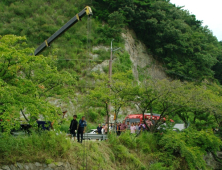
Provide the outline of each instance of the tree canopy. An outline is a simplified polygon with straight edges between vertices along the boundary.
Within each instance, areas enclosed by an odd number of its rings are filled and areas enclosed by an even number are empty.
[[[26,37],[20,37],[12,35],[8,35],[6,36],[0,37],[0,86],[1,84],[0,92],[1,96],[0,101],[0,113],[1,125],[4,129],[9,130],[14,128],[21,123],[21,117],[24,117],[25,121],[31,124],[33,124],[36,119],[33,120],[32,117],[38,118],[40,115],[46,120],[57,121],[59,112],[61,112],[61,109],[57,108],[46,101],[47,97],[53,97],[51,96],[61,95],[60,92],[65,85],[74,83],[75,79],[69,73],[65,72],[59,73],[56,67],[54,59],[56,59],[52,56],[48,56],[47,58],[42,55],[38,56],[33,56],[33,49],[27,47],[26,41]]]

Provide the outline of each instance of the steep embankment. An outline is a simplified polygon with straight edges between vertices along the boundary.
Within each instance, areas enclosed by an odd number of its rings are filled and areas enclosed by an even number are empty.
[[[139,79],[145,76],[150,76],[151,78],[158,79],[162,79],[167,78],[167,76],[163,68],[159,62],[153,58],[153,56],[147,51],[149,51],[145,44],[136,38],[136,35],[134,31],[132,30],[126,29],[122,35],[123,38],[125,42],[125,50],[129,53],[130,57],[130,59],[132,62],[133,67],[132,68],[134,76],[136,80],[141,80]]]

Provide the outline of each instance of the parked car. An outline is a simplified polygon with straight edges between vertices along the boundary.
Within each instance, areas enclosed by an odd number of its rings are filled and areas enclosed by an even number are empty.
[[[97,131],[97,129],[92,129],[88,130],[85,134],[84,132],[84,139],[92,140],[91,139],[90,137],[87,136],[90,135],[96,134],[94,135],[98,134]]]

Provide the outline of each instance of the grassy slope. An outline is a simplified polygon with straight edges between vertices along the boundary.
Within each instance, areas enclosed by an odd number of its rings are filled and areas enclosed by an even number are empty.
[[[123,169],[129,170],[133,169],[144,170],[172,170],[181,169],[185,170],[192,169],[208,169],[204,160],[203,159],[203,155],[207,153],[206,151],[211,152],[217,151],[221,145],[221,140],[216,137],[211,131],[196,131],[188,128],[184,133],[179,133],[168,130],[164,133],[159,133],[153,134],[146,132],[144,132],[136,138],[131,134],[127,132],[122,134],[118,137],[114,135],[109,135],[109,139],[106,141],[85,141],[81,144],[75,142],[71,142],[69,138],[64,133],[52,131],[47,131],[40,134],[33,133],[29,136],[21,136],[17,137],[11,136],[5,136],[0,139],[0,166],[20,162],[40,162],[49,164],[55,162],[64,162],[68,161],[79,169],[85,169],[87,160],[87,167],[97,170],[98,169],[116,170]]]
[[[65,134],[57,134],[57,135],[53,132],[46,132],[39,136],[35,134],[28,137],[12,137],[2,138],[0,141],[0,151],[4,154],[0,154],[0,165],[12,164],[18,162],[33,162],[50,163],[60,161],[68,161],[74,165],[78,165],[77,169],[81,169],[86,166],[85,162],[87,158],[87,164],[93,169],[105,169],[110,170],[123,169],[148,169],[150,161],[154,160],[154,156],[150,155],[146,155],[151,151],[150,147],[155,148],[155,144],[152,140],[152,135],[147,136],[143,139],[144,136],[142,136],[138,139],[134,139],[134,137],[129,134],[123,136],[118,139],[112,135],[109,140],[100,142],[99,141],[83,142],[83,144],[72,142],[68,139],[66,139]],[[151,143],[145,149],[141,143],[146,142],[144,141]],[[141,142],[139,146],[137,142]]]

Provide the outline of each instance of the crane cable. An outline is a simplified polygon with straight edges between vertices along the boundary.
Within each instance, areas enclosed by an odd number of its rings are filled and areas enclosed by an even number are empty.
[[[87,45],[88,55],[90,55],[91,45],[91,38],[90,40],[91,36],[90,38],[91,32],[91,17],[88,17],[87,22]],[[83,162],[85,161],[85,170],[89,169],[87,168],[87,164],[88,152],[87,153],[88,149],[87,151],[85,150],[89,148],[88,144],[89,146],[89,141],[87,146],[86,142],[86,138],[88,141],[88,134],[87,132],[85,137],[84,144],[84,158],[85,160]],[[90,117],[88,115],[89,113],[87,108],[87,112],[85,116],[85,117],[88,122],[88,119],[86,118]],[[86,126],[86,133],[88,130],[88,126]]]

